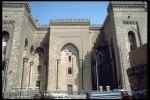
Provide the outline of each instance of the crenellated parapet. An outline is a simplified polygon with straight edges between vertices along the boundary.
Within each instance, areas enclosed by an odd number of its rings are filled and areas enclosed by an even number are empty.
[[[49,22],[50,26],[89,26],[90,24],[90,20],[88,19],[54,19],[50,20],[50,24]]]
[[[39,31],[47,31],[50,26],[47,24],[45,25],[38,25],[36,30]]]
[[[101,27],[103,25],[99,24],[91,24],[90,27]]]
[[[49,25],[47,24],[45,25],[40,25],[37,27],[44,28],[49,27]]]
[[[92,30],[98,30],[99,31],[102,26],[101,24],[91,24],[89,29]]]
[[[3,1],[2,4],[2,8],[24,8],[25,7],[27,9],[28,13],[31,13],[31,8],[28,1]]]
[[[127,73],[129,76],[132,75],[144,73],[147,71],[147,64],[143,64],[135,66],[134,66],[130,68],[127,69]]]
[[[111,13],[112,8],[114,12],[114,10],[119,11],[124,11],[131,10],[132,8],[133,11],[138,10],[143,11],[141,10],[145,11],[147,9],[146,6],[146,5],[144,1],[111,1],[107,9],[108,14],[110,11]]]

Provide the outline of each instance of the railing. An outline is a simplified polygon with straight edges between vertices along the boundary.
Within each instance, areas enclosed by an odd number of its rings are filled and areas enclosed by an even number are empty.
[[[45,91],[31,90],[12,90],[14,89],[10,90],[11,91],[7,90],[7,92],[6,92],[2,94],[2,98],[7,99],[42,99],[46,98],[51,99],[53,98],[51,94],[54,94],[52,93],[57,94],[67,94],[72,98],[85,98],[86,100],[86,92],[82,92],[74,91],[70,94],[70,93],[67,92],[69,91],[50,91],[52,92],[48,91],[49,92]]]
[[[35,95],[36,94],[40,94],[38,92],[32,91],[33,92],[29,91],[11,91],[3,93],[3,98],[6,99],[22,99],[20,98],[33,99]]]
[[[87,97],[87,93],[90,92],[88,93],[95,92],[101,92],[99,91],[89,91],[85,92],[73,91],[72,94],[68,93],[68,91],[50,91],[52,92],[48,91],[44,91],[30,90],[19,90],[17,91],[13,90],[13,91],[11,90],[9,91],[8,91],[2,94],[2,98],[5,99],[53,99],[52,93],[53,94],[66,94],[72,99],[86,99]],[[128,92],[129,94],[129,91]]]

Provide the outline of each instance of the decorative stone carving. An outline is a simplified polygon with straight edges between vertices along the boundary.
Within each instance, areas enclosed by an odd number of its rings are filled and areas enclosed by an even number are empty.
[[[16,22],[13,20],[3,20],[2,24],[6,24],[5,25],[7,24],[10,25],[8,24],[12,25]]]
[[[138,22],[131,20],[123,20],[123,24],[126,25],[134,25]]]

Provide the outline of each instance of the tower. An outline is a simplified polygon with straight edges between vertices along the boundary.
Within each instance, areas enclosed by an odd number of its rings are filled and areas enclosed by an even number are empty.
[[[129,57],[129,53],[132,49],[133,50],[138,47],[147,42],[147,13],[145,5],[145,3],[141,1],[136,1],[138,2],[132,1],[121,1],[119,2],[111,1],[108,7],[108,16],[107,16],[103,25],[103,26],[105,30],[105,37],[109,44],[109,48],[113,48],[112,50],[110,49],[111,58],[114,60],[112,60],[112,64],[115,68],[116,67],[118,86],[121,86],[129,91],[131,91],[129,82],[126,69],[130,67]]]

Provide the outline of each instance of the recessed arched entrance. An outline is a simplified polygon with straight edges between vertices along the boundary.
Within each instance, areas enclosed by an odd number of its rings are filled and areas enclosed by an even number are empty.
[[[57,69],[57,80],[56,89],[58,89],[62,91],[66,91],[71,94],[74,92],[72,91],[79,91],[80,85],[79,76],[80,70],[80,66],[79,53],[78,49],[74,44],[70,43],[69,43],[65,45],[64,45],[61,50],[59,60],[58,58]]]
[[[38,88],[40,89],[38,90],[45,90],[45,86],[46,76],[46,67],[44,63],[45,59],[45,53],[43,48],[39,47],[35,49],[35,87]]]

